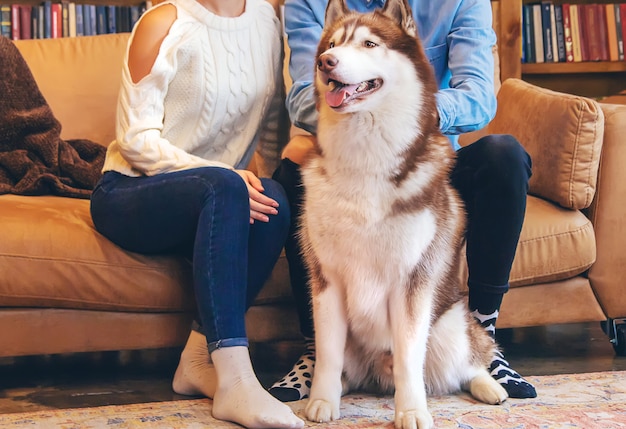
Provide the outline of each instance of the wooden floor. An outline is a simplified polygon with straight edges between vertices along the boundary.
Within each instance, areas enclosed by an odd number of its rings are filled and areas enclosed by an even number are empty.
[[[12,413],[57,408],[69,408],[172,400],[187,398],[171,392],[171,379],[178,361],[180,349],[148,351],[11,358],[0,359],[0,413]],[[523,375],[543,375],[618,370],[626,370],[626,358],[615,356],[613,348],[597,323],[590,323],[498,331],[498,338],[511,365]],[[268,386],[290,368],[300,353],[301,344],[291,343],[269,344],[256,344],[251,347],[254,363],[262,383]]]

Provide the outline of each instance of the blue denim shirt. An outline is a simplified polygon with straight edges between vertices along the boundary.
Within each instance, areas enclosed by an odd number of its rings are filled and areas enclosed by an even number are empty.
[[[458,134],[476,130],[485,126],[495,116],[496,104],[494,89],[494,61],[492,48],[497,39],[492,27],[492,12],[489,0],[409,0],[426,55],[434,69],[439,88],[437,95],[437,107],[440,119],[440,127],[443,133],[448,135],[454,147],[458,150]],[[315,56],[322,29],[327,1],[322,0],[285,0],[285,27],[291,52],[290,63],[290,73],[294,83],[287,97],[287,108],[294,125],[315,134],[317,122],[317,113],[313,96],[313,79]],[[362,12],[371,11],[382,6],[385,0],[346,0],[348,8]]]

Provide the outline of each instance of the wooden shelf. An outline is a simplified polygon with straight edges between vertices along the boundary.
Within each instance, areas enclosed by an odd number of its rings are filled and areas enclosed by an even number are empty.
[[[522,74],[563,74],[586,73],[601,73],[622,72],[626,72],[626,61],[619,61],[617,62],[598,62],[554,63],[532,63],[522,64]]]
[[[498,37],[498,47],[500,62],[500,77],[502,82],[508,78],[520,78],[533,84],[558,91],[597,98],[611,95],[626,89],[626,61],[612,62],[547,63],[534,64],[527,64],[521,63],[522,34],[522,5],[536,0],[492,0],[494,15],[494,28]],[[624,3],[626,0],[570,0],[571,3],[581,4],[598,3]],[[557,5],[565,0],[552,0]]]

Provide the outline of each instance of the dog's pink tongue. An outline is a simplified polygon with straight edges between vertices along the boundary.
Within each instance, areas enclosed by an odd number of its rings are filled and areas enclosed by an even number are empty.
[[[326,93],[326,101],[330,107],[339,107],[347,97],[351,95],[355,91],[359,84],[354,84],[352,85],[348,85],[338,86],[331,91]]]

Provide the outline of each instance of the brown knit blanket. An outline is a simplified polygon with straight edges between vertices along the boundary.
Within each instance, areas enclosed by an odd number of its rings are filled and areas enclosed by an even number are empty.
[[[14,44],[7,37],[0,37],[0,194],[41,195],[52,195],[83,198],[89,198],[92,190],[101,174],[106,148],[89,140],[64,140],[60,138],[61,125],[55,117],[38,87],[27,64]]]

